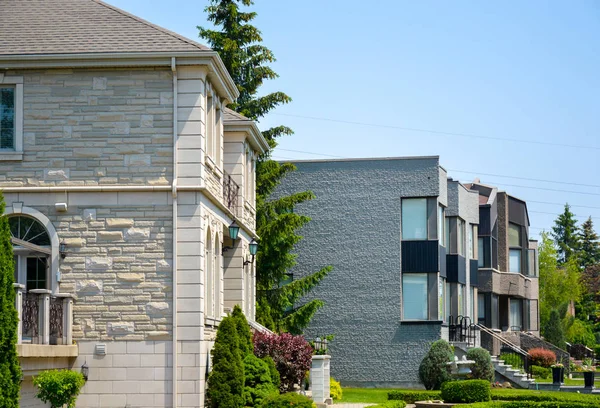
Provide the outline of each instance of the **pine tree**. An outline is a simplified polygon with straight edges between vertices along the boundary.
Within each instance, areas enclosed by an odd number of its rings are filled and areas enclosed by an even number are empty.
[[[591,216],[581,225],[580,238],[580,260],[583,268],[600,263],[600,241],[598,236],[594,229]]]
[[[0,191],[0,407],[15,408],[19,406],[21,371],[16,349],[18,321],[18,316],[15,306],[15,294],[13,286],[14,277],[13,252],[9,227],[7,217],[3,216],[5,208],[4,199]]]
[[[553,236],[558,248],[558,258],[559,264],[563,264],[569,261],[571,257],[577,255],[579,248],[579,240],[578,229],[574,215],[571,211],[568,203],[564,206],[564,211],[555,221],[555,225],[553,228]]]
[[[549,319],[547,324],[542,328],[542,335],[544,336],[545,340],[564,350],[565,344],[565,337],[559,313],[555,308],[550,313]]]
[[[247,355],[253,353],[252,337],[249,325],[245,316],[240,306],[236,304],[231,315],[236,323],[236,329],[238,337],[238,346],[241,353],[242,360]]]
[[[277,144],[276,139],[281,136],[294,134],[288,126],[277,126],[262,132],[270,147],[269,151],[258,159],[256,172],[257,198],[257,233],[261,238],[257,259],[257,317],[259,322],[272,329],[299,333],[305,328],[316,311],[324,304],[316,298],[297,309],[289,309],[291,305],[321,281],[332,268],[326,267],[285,290],[278,289],[287,276],[287,271],[296,264],[296,255],[290,252],[301,237],[295,232],[308,222],[310,218],[294,213],[294,206],[314,198],[310,190],[276,198],[271,195],[285,176],[296,169],[292,163],[279,163],[269,159]],[[258,90],[266,80],[276,79],[278,75],[267,65],[275,61],[273,53],[263,45],[260,31],[249,23],[256,17],[256,13],[241,11],[240,6],[252,6],[253,0],[212,0],[206,9],[209,21],[221,30],[198,27],[201,35],[220,56],[240,91],[240,97],[228,107],[256,122],[277,106],[291,102],[291,98],[283,92],[274,92],[258,97]]]
[[[243,393],[245,381],[243,363],[239,347],[239,341],[237,333],[237,326],[235,318],[229,316],[224,318],[219,325],[214,346],[211,352],[213,367],[208,379],[207,395],[209,406],[213,408],[240,408],[244,406],[245,402]]]

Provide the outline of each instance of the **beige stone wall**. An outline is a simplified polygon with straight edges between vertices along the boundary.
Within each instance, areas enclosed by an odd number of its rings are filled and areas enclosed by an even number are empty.
[[[24,156],[22,162],[0,162],[0,186],[147,184],[168,184],[172,176],[173,88],[171,72],[165,69],[120,69],[100,70],[96,69],[8,71],[7,75],[23,76],[24,80]]]

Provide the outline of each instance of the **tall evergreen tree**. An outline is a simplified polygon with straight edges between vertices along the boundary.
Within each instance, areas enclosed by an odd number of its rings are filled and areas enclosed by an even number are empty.
[[[21,371],[16,349],[18,321],[18,316],[15,306],[15,294],[13,286],[14,278],[13,251],[10,232],[7,217],[3,216],[5,208],[4,199],[0,191],[0,407],[15,408],[19,406]]]
[[[600,241],[598,236],[594,229],[592,218],[590,217],[581,225],[580,238],[580,260],[583,268],[600,263]]]
[[[297,333],[305,328],[316,311],[323,305],[322,301],[315,299],[296,309],[291,306],[323,279],[332,268],[326,267],[311,275],[297,281],[284,290],[279,289],[288,270],[296,264],[296,255],[290,252],[301,237],[295,232],[309,221],[308,217],[294,213],[294,206],[314,198],[313,192],[308,191],[295,193],[291,195],[275,198],[272,194],[283,178],[296,167],[290,163],[279,163],[270,159],[277,137],[294,134],[288,126],[276,126],[262,132],[271,149],[259,158],[256,171],[257,199],[257,233],[261,238],[257,259],[257,313],[259,322],[272,329]],[[200,34],[221,57],[240,92],[239,99],[228,107],[257,122],[275,107],[291,102],[291,98],[283,92],[273,92],[263,96],[258,96],[258,90],[266,80],[276,79],[278,75],[267,65],[275,61],[273,53],[263,45],[260,31],[249,23],[256,17],[256,13],[241,10],[240,6],[252,6],[253,0],[212,0],[206,9],[208,19],[217,29],[198,27]]]
[[[562,349],[564,349],[565,345],[565,337],[559,313],[555,308],[550,313],[548,322],[542,329],[542,335],[544,336],[545,340]]]
[[[579,248],[579,240],[578,229],[574,214],[571,212],[569,204],[565,203],[564,212],[557,217],[553,229],[553,236],[558,248],[558,260],[559,264],[563,264],[569,261],[571,257],[577,255]]]

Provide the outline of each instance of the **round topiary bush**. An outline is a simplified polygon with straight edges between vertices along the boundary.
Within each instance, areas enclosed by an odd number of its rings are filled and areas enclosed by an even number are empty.
[[[465,403],[486,402],[491,400],[491,387],[489,382],[485,380],[465,380],[463,381],[453,381],[444,383],[441,388],[441,396],[443,401],[447,403]]]
[[[495,371],[491,359],[490,353],[486,350],[482,348],[473,348],[468,351],[466,356],[468,360],[472,360],[476,362],[471,368],[472,374],[472,378],[475,379],[485,380],[489,382],[493,382],[495,375]]]
[[[444,340],[437,340],[432,345],[430,349],[421,362],[419,369],[419,378],[421,382],[427,390],[438,390],[444,382],[449,381],[452,379],[449,372],[448,362],[452,361],[453,357],[453,352],[449,343]]]
[[[293,406],[295,408],[313,408],[313,404],[312,400],[305,396],[293,392],[283,394],[271,396],[265,399],[262,404],[260,408],[288,408]]]

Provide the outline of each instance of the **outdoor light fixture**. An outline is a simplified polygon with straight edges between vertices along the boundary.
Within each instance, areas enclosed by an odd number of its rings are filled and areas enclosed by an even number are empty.
[[[228,228],[229,230],[229,235],[233,243],[237,240],[240,228],[236,221],[234,220]],[[224,246],[222,249],[222,255],[229,249],[234,249],[233,245],[231,246]]]
[[[251,242],[249,244],[249,250],[253,260],[249,261],[248,260],[244,261],[243,266],[245,266],[254,262],[254,259],[258,249],[258,242],[253,238]]]
[[[59,252],[62,259],[64,259],[65,258],[67,253],[66,252],[67,244],[64,240],[60,242],[59,247]]]
[[[326,338],[322,339],[318,336],[314,341],[314,348],[316,352],[316,354],[326,354],[327,351],[328,341]]]
[[[85,361],[83,365],[81,367],[81,373],[86,381],[88,380],[89,368],[88,364],[87,366],[87,361]]]

